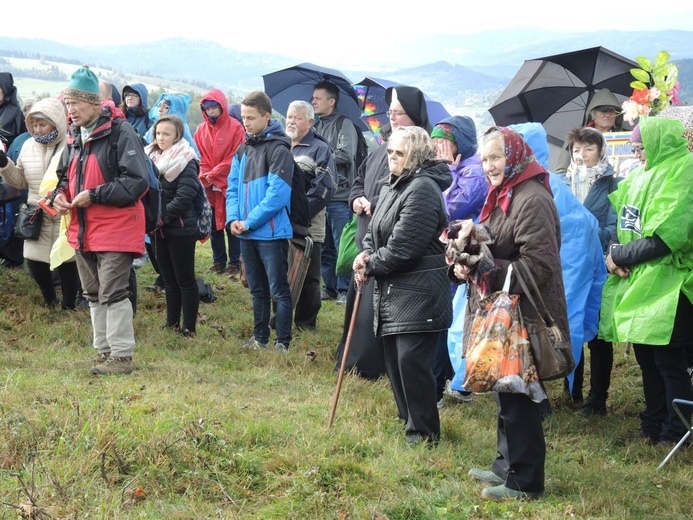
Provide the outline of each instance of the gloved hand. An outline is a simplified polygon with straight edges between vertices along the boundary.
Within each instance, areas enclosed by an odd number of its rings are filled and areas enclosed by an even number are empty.
[[[8,159],[4,151],[0,148],[0,168],[4,168],[8,163]]]

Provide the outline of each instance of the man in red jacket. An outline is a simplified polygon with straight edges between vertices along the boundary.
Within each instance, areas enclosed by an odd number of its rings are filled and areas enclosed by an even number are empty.
[[[136,131],[126,122],[115,118],[111,110],[102,107],[97,76],[88,68],[82,67],[73,74],[68,88],[64,91],[65,103],[72,125],[67,147],[61,158],[57,171],[59,177],[54,206],[61,214],[70,213],[71,220],[68,229],[68,242],[76,251],[76,260],[84,296],[89,301],[93,330],[93,346],[97,349],[91,373],[95,375],[127,374],[133,370],[132,357],[135,345],[133,322],[133,308],[129,300],[129,279],[133,258],[144,255],[145,220],[144,209],[140,199],[148,190],[148,174],[144,151]],[[115,131],[119,133],[114,151],[108,136]]]
[[[198,127],[193,138],[200,152],[200,178],[207,191],[208,198],[215,214],[215,227],[210,237],[214,264],[209,271],[220,273],[226,272],[232,278],[240,273],[240,243],[238,238],[225,228],[226,214],[226,194],[231,163],[237,148],[245,141],[245,132],[242,125],[229,115],[228,102],[223,92],[217,89],[211,89],[201,100],[201,108],[204,120]],[[228,258],[227,255],[224,233],[228,240]],[[228,269],[225,268],[228,260]]]

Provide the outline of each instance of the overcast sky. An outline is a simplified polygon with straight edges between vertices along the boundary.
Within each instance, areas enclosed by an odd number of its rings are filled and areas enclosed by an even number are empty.
[[[13,0],[7,0],[2,7],[2,36],[42,38],[79,46],[148,42],[174,37],[211,40],[231,49],[279,54],[305,61],[341,66],[356,66],[363,61],[364,54],[374,53],[380,62],[400,59],[397,50],[399,44],[425,34],[468,34],[500,28],[540,27],[565,32],[579,32],[605,30],[661,30],[670,29],[693,30],[693,3],[689,0],[660,3],[640,0],[588,3],[571,3],[542,0],[508,3],[497,1],[474,2],[470,7],[467,0],[441,0],[411,3],[411,8],[403,7],[410,2],[354,2],[269,0],[225,2],[216,4],[187,2],[180,6],[171,2],[148,1],[128,3],[93,1],[77,3],[36,0],[27,4]],[[363,47],[355,51],[355,42],[361,42]],[[26,12],[31,5],[31,15]]]

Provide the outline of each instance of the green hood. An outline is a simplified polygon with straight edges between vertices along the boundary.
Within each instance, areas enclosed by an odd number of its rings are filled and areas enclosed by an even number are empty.
[[[634,170],[609,197],[618,215],[617,233],[620,243],[625,244],[643,237],[659,236],[671,250],[671,254],[631,267],[631,274],[626,280],[611,274],[604,288],[600,329],[600,337],[614,341],[625,341],[653,345],[669,344],[680,291],[693,301],[693,171],[693,155],[687,150],[687,142],[683,137],[684,129],[681,122],[662,118],[644,118],[640,123],[647,160],[647,167]]]

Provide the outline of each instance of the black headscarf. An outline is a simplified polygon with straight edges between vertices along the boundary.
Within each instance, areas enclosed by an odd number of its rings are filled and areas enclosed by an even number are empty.
[[[396,90],[397,98],[406,113],[416,126],[423,128],[430,134],[432,128],[429,122],[427,110],[423,92],[416,87],[406,86],[387,87],[385,94],[386,103],[390,106],[392,99],[392,89]]]

